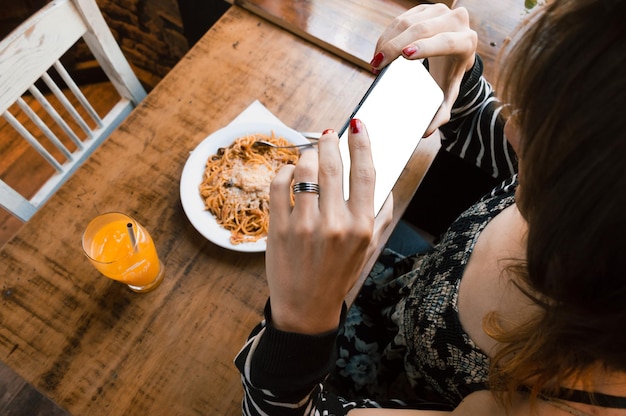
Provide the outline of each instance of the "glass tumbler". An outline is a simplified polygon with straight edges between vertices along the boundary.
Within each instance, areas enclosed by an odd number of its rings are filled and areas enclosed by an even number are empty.
[[[161,283],[164,273],[164,269],[156,251],[154,243],[147,230],[131,217],[122,213],[112,212],[97,216],[90,222],[83,233],[82,244],[84,252],[91,262],[100,273],[107,277],[127,284],[131,290],[141,293],[153,290]]]

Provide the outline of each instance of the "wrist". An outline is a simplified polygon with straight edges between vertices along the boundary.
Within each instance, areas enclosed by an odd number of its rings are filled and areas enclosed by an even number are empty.
[[[292,305],[272,304],[270,298],[265,313],[268,324],[281,331],[309,335],[325,334],[336,330],[341,324],[345,303],[338,304],[335,308],[321,305],[313,309],[307,310],[299,305]]]
[[[265,308],[265,323],[258,341],[253,352],[249,355],[238,356],[236,362],[240,370],[249,365],[249,380],[256,388],[275,389],[285,392],[299,392],[304,391],[307,395],[314,385],[325,379],[335,364],[336,358],[336,338],[338,331],[334,330],[324,334],[308,335],[283,331],[276,328],[273,324],[273,311],[268,299]],[[345,319],[347,309],[343,305],[340,326]]]
[[[459,94],[459,97],[463,96],[470,89],[476,84],[481,77],[483,73],[483,64],[482,60],[478,54],[474,54],[474,58],[473,65],[465,73],[462,79],[461,84],[461,90]]]

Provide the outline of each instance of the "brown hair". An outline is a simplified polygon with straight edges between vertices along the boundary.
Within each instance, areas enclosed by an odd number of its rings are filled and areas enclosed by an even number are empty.
[[[504,346],[492,359],[491,382],[493,389],[512,393],[525,386],[535,393],[557,387],[565,380],[580,377],[597,365],[616,371],[626,371],[626,231],[626,117],[622,113],[626,106],[626,0],[554,0],[531,15],[532,24],[519,29],[519,40],[502,56],[498,87],[503,93],[502,97],[516,112],[520,138],[520,191],[517,206],[528,223],[527,258],[524,264],[518,264],[514,269],[528,293],[543,309],[541,316],[512,331],[502,330],[494,314],[485,317],[485,330]]]

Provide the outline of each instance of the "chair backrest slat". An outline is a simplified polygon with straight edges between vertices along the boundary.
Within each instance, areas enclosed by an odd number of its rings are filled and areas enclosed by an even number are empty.
[[[2,115],[7,121],[29,144],[52,166],[59,172],[63,172],[63,167],[50,153],[30,131],[11,113],[8,110]]]
[[[67,86],[73,94],[80,104],[86,111],[92,119],[98,126],[102,126],[102,120],[84,95],[76,84],[60,61],[55,61],[54,67],[57,71]]]
[[[19,107],[45,136],[55,148],[59,150],[67,160],[72,160],[72,153],[59,139],[49,127],[48,127],[37,113],[20,97],[17,102]],[[42,141],[36,140],[40,143]]]
[[[77,110],[71,103],[65,94],[51,76],[47,73],[43,73],[41,78],[47,86],[57,99],[64,110],[68,112],[69,114],[78,125],[87,135],[91,135],[91,129],[89,126]]]
[[[83,144],[80,139],[54,107],[50,103],[43,93],[34,85],[28,88],[30,93],[45,110],[71,141],[79,148],[83,149]]]

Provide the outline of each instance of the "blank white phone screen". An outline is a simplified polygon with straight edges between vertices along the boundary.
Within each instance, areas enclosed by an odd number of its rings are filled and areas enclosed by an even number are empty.
[[[376,79],[353,114],[340,131],[340,150],[344,167],[344,196],[347,201],[349,194],[349,180],[350,162],[348,146],[348,127],[350,118],[358,118],[363,122],[370,137],[376,176],[374,208],[377,215],[443,101],[443,93],[420,60],[412,61],[400,57],[390,64]]]

